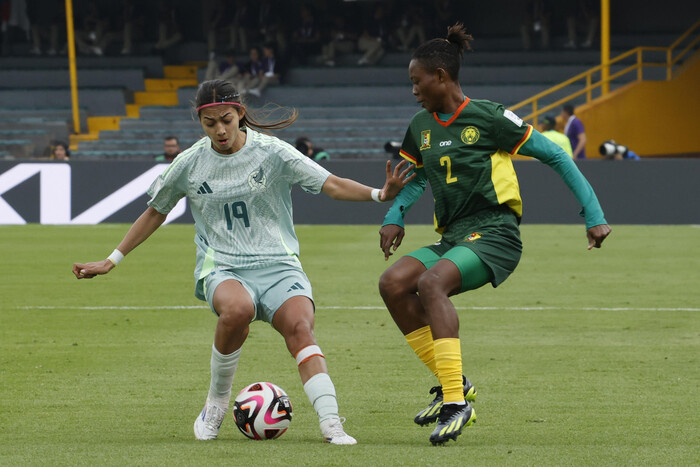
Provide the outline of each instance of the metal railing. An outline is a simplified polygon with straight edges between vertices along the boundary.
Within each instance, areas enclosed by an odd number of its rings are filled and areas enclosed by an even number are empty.
[[[644,81],[643,71],[645,67],[666,67],[665,80],[670,81],[674,76],[675,69],[686,56],[687,59],[700,42],[700,21],[698,21],[668,47],[653,47],[645,46],[637,47],[621,54],[609,61],[609,63],[596,66],[514,105],[509,109],[514,111],[530,105],[531,112],[522,119],[526,121],[530,121],[536,126],[540,115],[564,104],[584,94],[586,95],[586,103],[590,103],[593,99],[593,91],[601,87],[600,96],[606,95],[603,85],[630,73],[636,71],[636,82]],[[585,87],[544,106],[539,105],[541,100],[567,87],[585,81]],[[634,63],[610,75],[603,79],[603,70],[633,56],[636,58]],[[665,51],[665,60],[644,62],[644,56],[646,52],[660,53]],[[675,51],[691,36],[684,48],[679,51]],[[596,82],[595,75],[599,76]]]

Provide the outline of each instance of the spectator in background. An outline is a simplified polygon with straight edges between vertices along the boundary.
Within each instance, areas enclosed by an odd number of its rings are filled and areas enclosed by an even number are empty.
[[[444,33],[446,24],[453,24],[457,21],[459,16],[458,11],[458,7],[453,0],[433,0],[432,5],[428,7],[430,15],[432,19],[431,31],[428,31],[432,34],[442,35]]]
[[[257,76],[253,77],[248,83],[248,92],[252,95],[259,97],[261,96],[263,90],[269,85],[276,85],[280,84],[281,76],[280,72],[281,68],[275,56],[274,43],[268,43],[263,46],[263,57],[261,61],[261,69]]]
[[[377,4],[371,18],[367,23],[363,32],[358,41],[358,49],[365,54],[358,61],[358,65],[374,65],[382,58],[385,52],[384,46],[389,33],[385,13],[385,6],[382,4]]]
[[[248,48],[250,33],[255,32],[251,24],[255,24],[256,19],[249,0],[237,0],[232,2],[221,0],[208,0],[203,3],[203,10],[204,32],[210,53],[215,51],[222,35],[228,34],[228,48],[245,52]]]
[[[215,61],[215,52],[210,52],[210,55],[205,75],[205,81],[220,79],[235,82],[240,79],[240,71],[239,67],[235,62],[235,52],[232,48],[226,52],[224,60],[218,63]]]
[[[610,160],[640,160],[640,156],[635,153],[625,146],[617,143],[613,140],[606,141],[600,146],[599,151],[601,155]]]
[[[225,8],[223,12],[223,22],[222,27],[229,27],[229,49],[238,50],[244,52],[248,50],[249,34],[249,30],[251,22],[251,8],[248,1],[244,0],[239,0],[234,3],[233,8]],[[215,31],[209,31],[210,49],[212,51],[215,44]]]
[[[201,2],[202,18],[203,34],[207,41],[209,54],[210,53],[215,51],[216,41],[216,31],[222,27],[225,7],[224,0],[202,0]]]
[[[164,153],[155,157],[155,161],[160,162],[172,162],[175,158],[181,151],[180,150],[178,138],[174,136],[166,136],[164,140]]]
[[[280,11],[280,3],[273,0],[261,0],[259,5],[258,14],[258,22],[259,32],[264,42],[276,44],[275,50],[282,56],[287,50],[287,39],[285,36],[284,26]]]
[[[566,2],[567,6],[566,10],[567,14],[567,27],[568,41],[563,47],[575,49],[577,46],[577,23],[584,22],[586,31],[586,37],[581,45],[584,49],[592,47],[600,16],[600,2],[596,0],[579,0]]]
[[[321,48],[321,38],[319,25],[310,6],[306,5],[301,7],[300,13],[299,24],[295,29],[293,35],[294,48],[295,50],[294,57],[302,64],[306,64],[308,56],[319,53]]]
[[[326,44],[322,46],[322,52],[317,61],[331,67],[335,65],[335,58],[338,53],[345,54],[353,53],[358,38],[356,33],[346,26],[346,22],[344,16],[340,15],[336,15],[333,19],[332,24]]]
[[[304,136],[298,137],[295,142],[295,146],[298,151],[315,161],[328,160],[331,158],[328,152],[321,148],[315,147],[309,138]]]
[[[574,107],[568,104],[563,106],[561,115],[565,123],[565,127],[564,132],[569,139],[571,144],[574,159],[582,159],[586,158],[585,149],[586,138],[584,125],[580,119],[574,115]]]
[[[401,51],[406,52],[410,50],[414,44],[419,45],[426,41],[425,29],[423,20],[424,15],[423,9],[419,6],[414,4],[405,9],[400,20],[399,26],[396,31],[396,35],[399,40],[398,49]]]
[[[253,88],[263,75],[263,64],[260,55],[260,50],[256,47],[251,47],[249,51],[249,59],[246,63],[239,67],[241,75],[238,81],[234,81],[234,84],[241,94],[248,94],[249,89]]]
[[[548,1],[544,0],[531,0],[526,3],[525,11],[523,17],[524,21],[521,27],[521,33],[523,48],[525,50],[530,50],[532,45],[531,32],[541,33],[541,49],[548,49],[550,46],[550,25],[551,7]]]
[[[555,130],[556,123],[556,119],[553,115],[548,115],[543,118],[543,122],[540,129],[542,135],[546,137],[558,145],[571,157],[573,157],[572,147],[568,137],[564,134]]]
[[[27,14],[31,23],[31,33],[33,46],[29,53],[33,55],[41,55],[42,51],[41,42],[42,38],[48,38],[48,46],[47,55],[52,56],[56,55],[59,48],[59,31],[62,26],[65,27],[65,8],[62,2],[39,0],[26,0],[26,7]]]
[[[183,38],[179,24],[178,17],[178,13],[174,6],[170,5],[170,3],[164,0],[160,0],[158,11],[158,40],[154,47],[158,51],[163,51],[180,42]]]
[[[70,158],[70,153],[69,146],[65,143],[60,141],[55,143],[52,149],[50,158],[53,160],[64,161],[68,161]]]
[[[130,55],[132,52],[134,35],[141,36],[144,20],[143,16],[138,14],[141,11],[135,7],[134,0],[123,0],[122,23],[122,44],[121,55]]]
[[[81,28],[75,31],[75,41],[79,52],[86,55],[93,54],[99,56],[104,55],[104,49],[106,45],[108,34],[109,20],[101,12],[97,1],[88,1],[84,12],[75,12],[83,14],[82,21],[76,21],[76,24],[81,24]]]

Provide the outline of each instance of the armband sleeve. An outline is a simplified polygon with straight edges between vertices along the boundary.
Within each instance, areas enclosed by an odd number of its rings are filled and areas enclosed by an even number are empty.
[[[389,209],[381,226],[392,224],[404,228],[404,218],[405,214],[410,208],[422,195],[425,190],[426,184],[426,178],[424,169],[415,167],[416,177],[403,187],[395,199],[393,204]]]
[[[591,186],[573,161],[562,148],[535,130],[519,151],[520,154],[534,158],[548,165],[560,176],[582,206],[580,215],[584,217],[587,229],[602,224],[607,224],[603,211]]]

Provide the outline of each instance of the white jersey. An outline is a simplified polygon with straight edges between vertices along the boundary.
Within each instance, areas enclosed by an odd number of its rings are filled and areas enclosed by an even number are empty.
[[[289,144],[274,137],[247,129],[247,138],[243,147],[232,155],[222,155],[212,150],[210,138],[204,137],[177,157],[153,183],[147,192],[152,199],[147,203],[161,214],[167,214],[183,196],[188,198],[195,224],[197,252],[195,278],[198,282],[215,268],[252,269],[282,263],[299,266],[299,244],[293,226],[291,195],[291,186],[298,183],[305,191],[315,194],[320,192],[330,172],[299,152]],[[201,291],[198,283],[197,294]]]

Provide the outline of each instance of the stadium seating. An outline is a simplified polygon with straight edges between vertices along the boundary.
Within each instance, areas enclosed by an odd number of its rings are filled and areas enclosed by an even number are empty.
[[[356,66],[359,55],[353,54],[337,57],[337,67],[293,67],[287,74],[284,85],[267,88],[262,100],[248,95],[248,103],[255,108],[269,102],[297,108],[300,117],[292,127],[275,133],[290,142],[303,135],[328,151],[334,158],[385,157],[383,146],[388,140],[402,140],[407,122],[420,107],[414,104],[406,69],[409,55],[405,53],[388,53],[377,67],[365,68]],[[201,126],[193,117],[190,105],[196,90],[191,79],[167,84],[172,92],[152,93],[160,84],[152,79],[165,77],[163,59],[158,56],[136,56],[132,57],[78,57],[81,116],[81,126],[85,132],[87,117],[134,115],[125,108],[131,101],[138,105],[138,118],[120,118],[115,125],[97,126],[100,139],[81,141],[73,155],[77,158],[112,158],[151,159],[162,152],[162,140],[165,135],[177,135],[184,149],[202,136]],[[66,57],[0,57],[0,127],[7,133],[0,133],[0,157],[46,157],[51,141],[67,140],[71,128],[70,93]],[[600,53],[594,50],[518,52],[519,42],[512,38],[482,40],[476,46],[476,51],[466,55],[460,77],[467,95],[512,105],[598,63]],[[203,57],[204,43],[185,43],[169,55],[169,59],[189,60]],[[204,71],[201,67],[196,78],[203,80]],[[549,96],[550,102],[565,94]],[[669,39],[664,37],[655,42],[664,43]],[[176,88],[184,83],[190,86]]]

